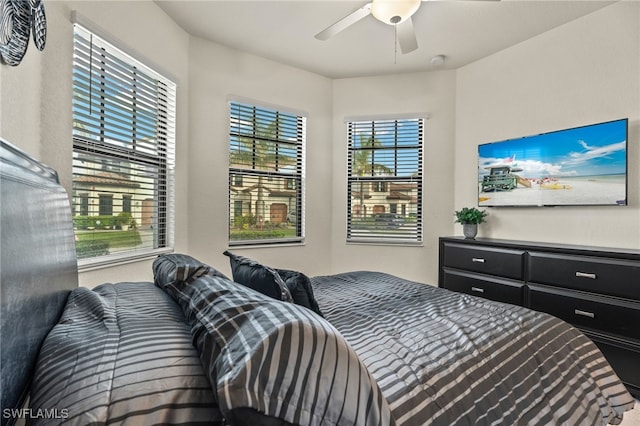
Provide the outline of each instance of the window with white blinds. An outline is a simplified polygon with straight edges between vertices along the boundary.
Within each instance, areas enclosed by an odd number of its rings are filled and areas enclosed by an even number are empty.
[[[423,134],[424,119],[420,118],[410,119],[354,121],[347,122],[348,134],[348,182],[347,241],[353,242],[395,243],[407,244],[422,243]]]
[[[264,244],[274,244],[303,241],[304,237],[303,203],[304,199],[304,153],[306,134],[306,117],[296,114],[244,103],[234,101],[230,103],[229,168],[229,245]]]
[[[77,255],[81,262],[90,264],[115,261],[145,256],[170,248],[173,243],[173,209],[176,85],[111,44],[79,25],[74,25],[73,77],[73,166],[72,205]]]

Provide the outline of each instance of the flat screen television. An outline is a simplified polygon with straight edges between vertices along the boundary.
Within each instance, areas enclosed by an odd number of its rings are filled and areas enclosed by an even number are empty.
[[[485,144],[478,145],[478,205],[482,207],[509,206],[546,206],[627,205],[627,150],[628,118]]]

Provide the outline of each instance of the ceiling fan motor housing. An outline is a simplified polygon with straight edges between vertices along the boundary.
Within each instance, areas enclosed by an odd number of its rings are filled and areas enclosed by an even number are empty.
[[[371,14],[377,19],[389,25],[395,25],[401,23],[411,17],[418,9],[421,3],[421,0],[372,0],[371,7]]]

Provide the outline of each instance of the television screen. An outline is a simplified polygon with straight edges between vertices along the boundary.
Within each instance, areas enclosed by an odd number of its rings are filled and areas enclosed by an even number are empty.
[[[549,206],[572,205],[627,205],[627,145],[628,119],[612,121],[497,142],[478,145],[478,206]]]

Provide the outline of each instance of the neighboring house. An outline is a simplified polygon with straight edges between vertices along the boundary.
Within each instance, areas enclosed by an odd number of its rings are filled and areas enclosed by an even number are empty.
[[[143,184],[139,176],[136,181],[132,181],[130,175],[113,171],[102,170],[90,175],[75,176],[73,182],[75,196],[73,202],[73,216],[117,216],[121,213],[130,213],[136,224],[143,228],[152,226],[153,214],[153,199],[148,199],[145,194],[147,185]],[[89,161],[85,162],[80,160],[75,161],[84,168],[90,167],[96,163]],[[153,179],[148,179],[148,185],[153,185]]]
[[[396,213],[405,216],[415,216],[417,213],[417,198],[415,194],[415,186],[411,184],[397,183],[390,183],[388,194],[386,198],[389,202],[390,213]]]
[[[415,216],[417,213],[417,204],[416,189],[415,185],[403,183],[383,182],[378,181],[362,184],[362,192],[358,191],[352,192],[352,210],[354,217],[360,218],[364,219],[371,216],[382,213],[395,213],[404,216]]]
[[[294,179],[272,178],[261,177],[256,179],[237,174],[232,177],[231,191],[234,195],[230,213],[232,218],[243,216],[255,216],[258,223],[262,217],[263,222],[268,221],[275,224],[286,222],[287,218],[291,219],[291,215],[296,213],[296,192]]]

